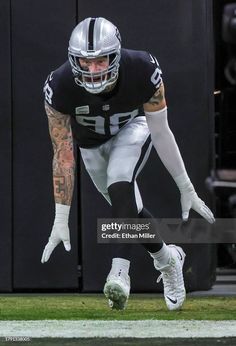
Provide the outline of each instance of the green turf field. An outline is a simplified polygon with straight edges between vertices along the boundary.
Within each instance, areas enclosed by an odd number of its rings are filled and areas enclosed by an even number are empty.
[[[163,298],[155,295],[133,294],[130,299],[126,311],[113,311],[108,308],[106,300],[102,294],[94,295],[83,294],[53,295],[26,295],[0,296],[0,320],[39,320],[43,319],[76,320],[88,319],[97,320],[142,320],[146,319],[169,320],[236,320],[236,297],[195,297],[187,298],[187,299],[181,311],[168,311]]]

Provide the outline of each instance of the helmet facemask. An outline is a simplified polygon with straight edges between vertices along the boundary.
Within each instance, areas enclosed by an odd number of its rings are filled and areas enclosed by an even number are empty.
[[[87,18],[76,26],[71,35],[69,44],[68,53],[69,61],[71,65],[76,84],[84,88],[90,93],[97,94],[110,89],[107,87],[114,85],[118,77],[120,56],[121,54],[121,41],[118,29],[110,22],[104,18],[100,17],[96,18]],[[88,68],[84,68],[84,66],[80,61],[80,59],[86,59],[86,60],[98,58],[103,58],[106,57],[109,63],[107,67],[97,72],[89,72]]]
[[[90,58],[92,59],[102,57],[107,57],[108,61],[108,67],[101,71],[95,72],[91,72],[87,69],[81,66],[79,58],[84,58],[84,56],[76,56],[70,53],[69,54],[69,59],[75,79],[75,83],[80,86],[85,88],[88,92],[96,94],[105,91],[107,88],[115,83],[118,77],[120,53],[116,53],[94,57]]]

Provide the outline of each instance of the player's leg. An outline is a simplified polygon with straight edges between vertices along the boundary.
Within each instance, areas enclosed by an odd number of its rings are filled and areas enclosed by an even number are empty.
[[[146,162],[152,147],[149,131],[146,124],[145,118],[141,117],[136,119],[130,124],[121,130],[121,131],[114,139],[109,155],[109,161],[107,173],[108,179],[108,190],[112,204],[112,216],[115,218],[139,218],[138,213],[142,211],[143,207],[141,196],[135,178],[141,170]],[[114,258],[112,262],[112,266],[105,285],[104,290],[105,295],[109,298],[111,305],[116,308],[124,308],[128,299],[130,287],[129,278],[129,263],[126,258],[129,258],[130,252],[120,254],[118,258]],[[131,249],[130,245],[126,248]]]
[[[139,193],[135,186],[133,178],[139,169],[146,161],[151,149],[151,144],[150,135],[144,117],[140,117],[139,119],[135,119],[129,124],[124,127],[116,136],[113,141],[109,154],[109,160],[107,172],[107,181],[108,191],[111,199],[112,207],[112,216],[115,218],[138,218],[138,209],[142,210],[142,201]],[[104,287],[104,292],[109,301],[110,305],[114,308],[124,308],[128,299],[130,290],[129,269],[129,263],[126,258],[129,258],[129,250],[126,254],[122,253],[118,258],[113,258],[112,266]],[[127,248],[130,249],[130,244]]]
[[[111,201],[108,193],[107,186],[107,173],[108,159],[107,157],[103,155],[103,146],[100,147],[87,149],[81,148],[80,147],[81,156],[85,166],[86,170],[90,176],[90,177],[97,189],[104,197],[111,206]]]
[[[108,159],[112,140],[111,140],[97,148],[93,149],[86,149],[80,148],[81,156],[85,165],[86,169],[98,191],[104,196],[111,206],[111,200],[107,188],[107,173]],[[125,284],[122,292],[126,290],[125,296],[118,293],[115,294],[120,296],[112,302],[108,301],[112,308],[119,309],[124,309],[126,302],[126,297],[129,293],[130,287],[130,280],[128,274],[130,264],[129,257],[129,244],[117,244],[114,248],[114,257],[112,260],[112,267],[121,269],[122,273],[120,273]],[[112,277],[113,273],[112,271],[110,277]]]
[[[163,279],[165,301],[169,310],[179,309],[182,305],[185,299],[185,290],[182,269],[184,263],[185,255],[182,248],[172,245],[166,245],[162,240],[158,233],[158,224],[156,221],[156,237],[157,243],[146,243],[142,244],[152,257],[154,262],[154,267],[162,273],[157,280]],[[129,290],[129,276],[128,278],[129,263],[121,257],[116,259],[113,259],[111,271],[104,289],[105,294],[119,306],[127,302]],[[124,182],[121,182],[110,185],[109,192],[111,196],[111,200],[115,207],[119,208],[117,204],[120,198],[120,204],[124,199],[124,195],[130,203],[123,203],[122,207],[119,211],[122,218],[136,218],[138,217],[147,219],[152,218],[152,216],[147,209],[143,208],[140,213],[138,213],[137,202],[134,197],[134,186],[132,183]],[[119,304],[116,302],[122,302]]]
[[[108,167],[108,190],[112,204],[113,217],[128,218],[147,218],[152,217],[148,211],[144,208],[137,184],[136,183],[136,178],[147,161],[151,148],[151,143],[148,130],[145,120],[137,117],[136,122],[132,123],[117,136],[111,149],[110,157]],[[177,309],[182,305],[185,298],[185,291],[182,270],[185,255],[181,248],[173,245],[167,246],[158,235],[158,229],[157,231],[158,243],[154,244],[142,244],[150,254],[154,260],[154,265],[156,269],[161,271],[164,285],[164,293],[167,306],[170,309]],[[121,273],[119,266],[114,266],[110,271],[114,273],[116,272]],[[126,269],[126,277],[128,274],[128,266]]]
[[[110,140],[97,148],[86,149],[80,148],[81,156],[85,166],[86,170],[90,176],[90,177],[98,191],[99,191],[111,206],[111,200],[107,188],[107,170],[109,153],[112,142]],[[129,248],[128,244],[116,244],[113,253],[114,257],[124,257],[129,260]],[[126,262],[129,263],[129,261]]]
[[[145,117],[138,117],[131,123],[121,130],[114,140],[110,152],[110,156],[107,170],[108,182],[107,180],[108,190],[112,204],[112,211],[113,217],[122,218],[148,218],[152,217],[144,207],[138,186],[136,180],[137,177],[146,163],[150,153],[152,146],[150,134]],[[152,246],[156,253],[162,246],[162,240],[159,236],[158,243]],[[149,251],[148,244],[143,244]]]
[[[154,266],[156,270],[162,272],[157,281],[163,280],[165,302],[169,310],[174,310],[178,309],[182,306],[185,299],[186,295],[183,276],[183,270],[182,270],[185,258],[185,254],[181,247],[173,245],[167,245],[163,242],[161,247],[158,250],[155,243],[142,244],[150,254],[153,259]],[[152,218],[152,215],[144,207],[139,216],[146,219]],[[158,231],[158,224],[156,221],[156,227]]]

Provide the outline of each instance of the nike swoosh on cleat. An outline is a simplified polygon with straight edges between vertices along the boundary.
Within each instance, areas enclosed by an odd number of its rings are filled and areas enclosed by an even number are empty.
[[[177,299],[173,300],[173,299],[167,296],[165,297],[169,299],[171,303],[176,304],[177,303]]]

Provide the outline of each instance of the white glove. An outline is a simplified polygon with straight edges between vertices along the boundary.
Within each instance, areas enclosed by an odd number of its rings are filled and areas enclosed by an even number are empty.
[[[56,213],[54,223],[50,237],[48,242],[44,249],[41,260],[41,263],[44,263],[48,261],[53,251],[58,244],[62,241],[64,245],[66,251],[70,251],[71,249],[70,238],[70,234],[68,224],[68,220],[69,216],[70,206],[58,204],[56,204]]]
[[[179,188],[181,195],[182,218],[185,221],[187,221],[189,217],[189,212],[191,208],[201,215],[204,218],[211,224],[215,222],[215,219],[213,214],[211,211],[205,204],[198,196],[191,182],[186,173],[183,173],[183,174],[175,178],[174,179],[176,183]]]

